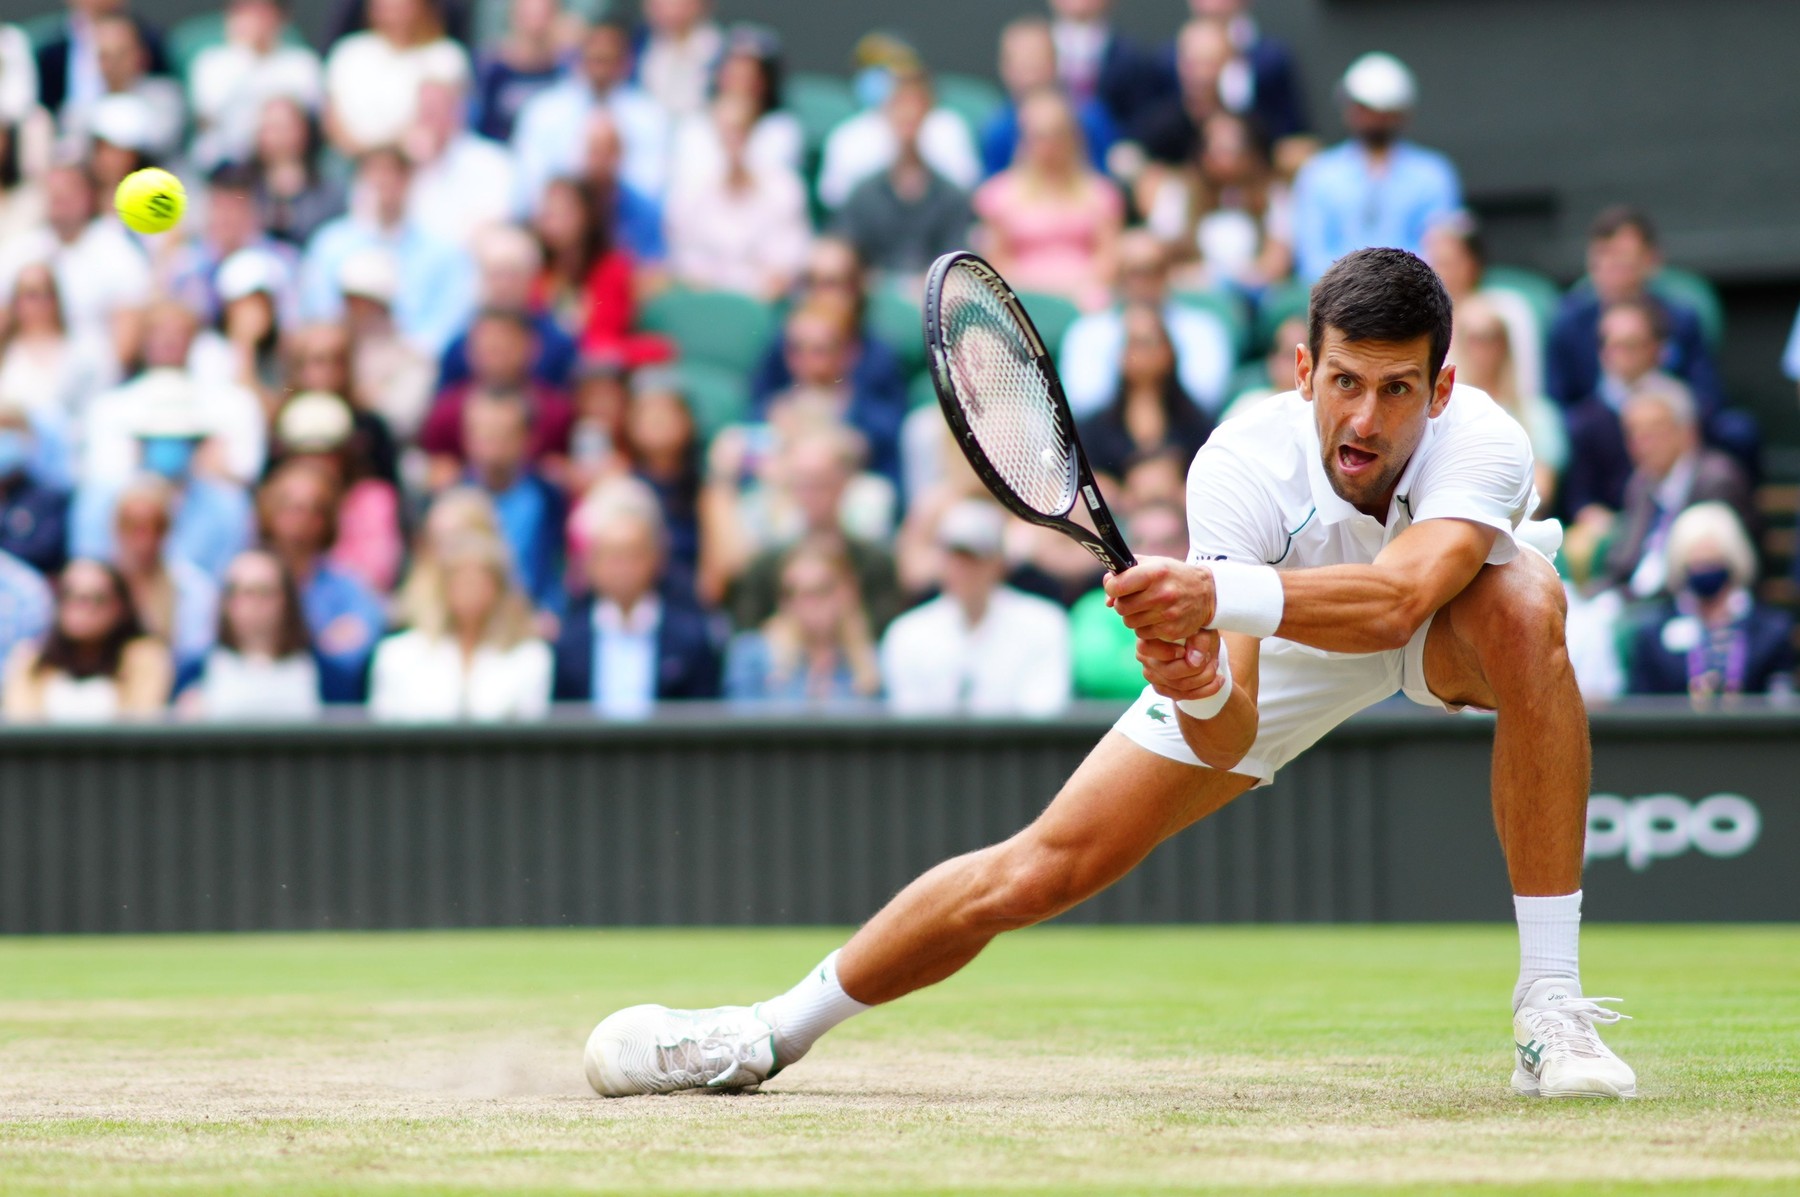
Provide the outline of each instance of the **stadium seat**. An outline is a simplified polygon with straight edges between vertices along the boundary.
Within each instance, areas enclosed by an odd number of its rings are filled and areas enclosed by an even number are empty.
[[[701,441],[708,440],[721,429],[731,424],[743,422],[749,417],[750,395],[746,378],[741,372],[704,361],[690,361],[679,364],[678,371],[686,388],[689,403]]]
[[[748,376],[760,362],[778,326],[773,310],[767,305],[742,295],[728,292],[700,292],[676,288],[652,300],[640,314],[643,331],[665,334],[679,345],[683,362],[705,362]]]
[[[1651,281],[1650,289],[1663,298],[1694,311],[1700,323],[1703,335],[1709,349],[1716,355],[1721,345],[1724,329],[1724,308],[1716,290],[1707,279],[1695,272],[1676,267],[1665,266]]]
[[[935,85],[939,105],[955,113],[968,125],[971,133],[978,141],[985,124],[1006,102],[1005,93],[991,81],[977,76],[962,74],[948,73],[936,76]]]
[[[1252,355],[1266,352],[1279,325],[1291,317],[1305,317],[1310,297],[1310,287],[1298,279],[1272,285],[1265,290],[1257,304],[1254,328],[1254,341],[1250,348]]]
[[[1231,339],[1235,358],[1241,361],[1249,354],[1251,338],[1251,318],[1247,301],[1239,294],[1218,290],[1176,291],[1172,297],[1177,304],[1210,313],[1220,319]]]
[[[926,361],[921,306],[889,286],[871,292],[865,325],[899,355],[904,372],[909,376],[924,370]]]
[[[65,30],[67,17],[62,11],[47,12],[15,23],[26,37],[34,52],[59,36]]]
[[[858,112],[858,105],[848,82],[838,77],[821,73],[800,72],[789,76],[783,86],[783,106],[800,121],[808,149],[816,151],[835,127]]]
[[[929,370],[918,374],[911,381],[907,389],[908,411],[938,403],[938,396]]]
[[[1081,314],[1074,303],[1060,296],[1046,293],[1019,291],[1017,295],[1054,359],[1060,352],[1062,341],[1068,329]]]
[[[1550,277],[1528,269],[1514,266],[1492,265],[1484,268],[1482,286],[1515,293],[1527,302],[1536,318],[1543,333],[1547,336],[1556,316],[1562,297],[1562,291]]]

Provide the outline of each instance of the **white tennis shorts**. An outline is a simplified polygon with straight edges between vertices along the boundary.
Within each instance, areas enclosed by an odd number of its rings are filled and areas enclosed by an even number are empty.
[[[1432,622],[1428,619],[1403,649],[1371,654],[1335,654],[1274,637],[1262,640],[1259,664],[1258,735],[1248,753],[1231,772],[1259,778],[1258,785],[1270,783],[1277,771],[1354,713],[1402,691],[1414,703],[1453,712],[1463,709],[1433,697],[1425,680],[1425,642]],[[1205,768],[1181,736],[1173,702],[1148,687],[1115,725],[1115,729],[1141,747],[1169,759]]]

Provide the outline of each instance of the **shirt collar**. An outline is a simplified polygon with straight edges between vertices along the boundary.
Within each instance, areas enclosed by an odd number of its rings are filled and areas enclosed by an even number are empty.
[[[650,595],[638,601],[629,617],[625,616],[618,604],[609,599],[600,599],[595,604],[593,618],[596,631],[610,635],[651,636],[660,623],[661,605],[658,596]]]

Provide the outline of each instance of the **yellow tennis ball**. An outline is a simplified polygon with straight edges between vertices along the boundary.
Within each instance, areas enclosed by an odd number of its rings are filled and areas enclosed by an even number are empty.
[[[147,234],[162,233],[172,228],[180,221],[185,210],[186,196],[184,187],[176,176],[160,168],[147,168],[133,172],[121,181],[115,193],[115,206],[123,222],[136,232]]]

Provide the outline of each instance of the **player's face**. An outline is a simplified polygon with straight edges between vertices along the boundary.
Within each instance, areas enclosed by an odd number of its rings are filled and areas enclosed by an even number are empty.
[[[1304,345],[1297,351],[1296,381],[1301,394],[1313,403],[1324,469],[1335,493],[1361,511],[1384,521],[1398,480],[1423,437],[1428,421],[1441,413],[1449,400],[1455,368],[1445,365],[1434,384],[1429,374],[1430,338],[1426,335],[1405,342],[1347,341],[1336,329],[1326,328],[1316,363]]]

